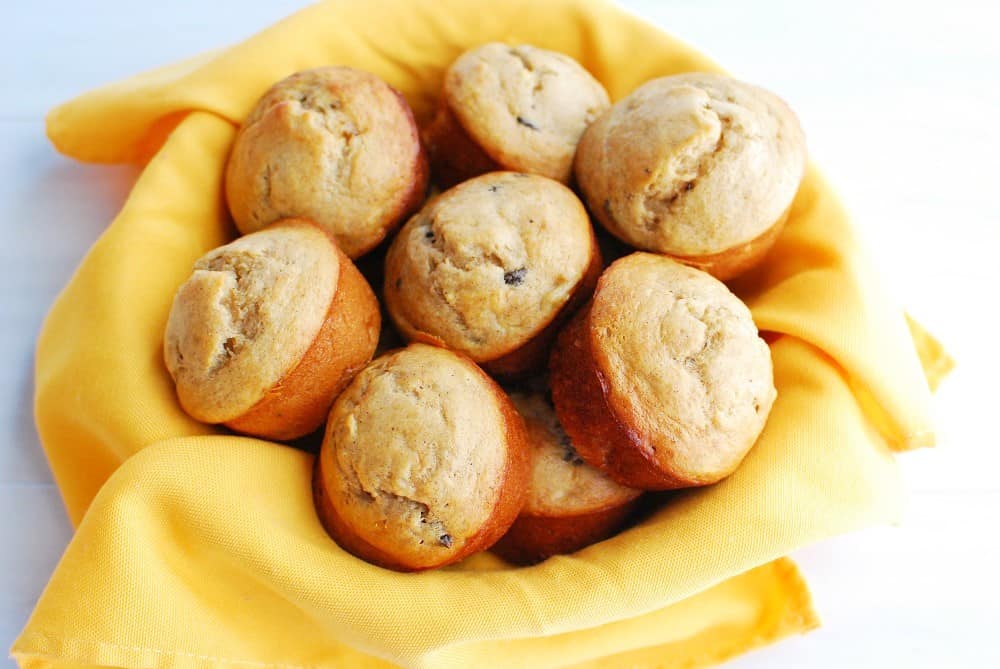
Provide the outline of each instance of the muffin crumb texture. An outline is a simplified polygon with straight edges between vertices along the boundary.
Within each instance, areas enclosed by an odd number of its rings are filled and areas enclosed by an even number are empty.
[[[326,234],[309,224],[281,225],[258,234],[246,236],[208,253],[196,262],[191,276],[178,290],[169,316],[164,341],[164,358],[185,410],[200,421],[215,423],[228,421],[247,411],[294,367],[309,347],[321,327],[338,286],[339,260]]]
[[[590,314],[590,326],[597,367],[607,380],[608,404],[632,427],[666,470],[680,473],[694,484],[716,480],[734,470],[762,430],[776,395],[769,348],[759,336],[748,308],[720,282],[702,272],[653,254],[637,253],[615,262],[602,278]]]
[[[458,552],[489,518],[497,504],[508,458],[504,418],[484,378],[472,365],[441,349],[417,344],[378,359],[360,373],[332,407],[322,457],[326,458],[324,470],[334,472],[328,492],[341,517],[366,541],[383,551],[405,555],[419,564],[441,562],[441,552]]]
[[[411,111],[402,96],[374,75],[347,67],[325,67],[299,72],[275,84],[258,102],[240,129],[226,170],[226,196],[237,227],[246,234],[283,218],[300,216],[314,220],[333,234],[343,251],[353,259],[372,249],[422,200],[428,177],[428,168]]]
[[[464,132],[501,168],[539,174],[567,183],[571,178],[573,157],[580,139],[589,124],[608,108],[610,102],[607,93],[598,81],[577,62],[564,54],[527,45],[490,43],[466,52],[451,65],[445,77],[444,96],[447,105]]]
[[[514,173],[491,173],[466,182],[432,201],[406,224],[392,244],[387,260],[386,291],[387,307],[403,333],[412,339],[423,332],[479,361],[490,361],[521,346],[549,324],[569,300],[590,266],[596,248],[586,211],[572,192],[557,182],[538,176],[522,177]]]
[[[593,212],[608,230],[634,247],[680,257],[716,254],[752,241],[780,221],[790,206],[804,173],[806,156],[804,135],[794,114],[782,100],[768,91],[728,77],[706,73],[690,73],[655,79],[642,85],[591,125],[581,141],[575,164],[577,179]]]
[[[532,449],[532,479],[527,500],[521,514],[562,517],[588,513],[623,504],[637,497],[641,491],[620,485],[598,469],[586,464],[577,452],[558,420],[553,407],[543,394],[512,392],[509,397],[525,420],[529,443]]]

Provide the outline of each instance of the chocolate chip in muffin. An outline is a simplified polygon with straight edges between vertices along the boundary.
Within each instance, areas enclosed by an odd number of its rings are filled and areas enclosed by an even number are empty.
[[[568,436],[564,432],[560,436],[560,444],[564,449],[562,457],[562,460],[573,465],[582,465],[584,462],[573,446]]]
[[[518,286],[522,284],[527,271],[528,270],[524,267],[504,273],[504,280],[505,284],[513,286]]]
[[[581,465],[585,462],[580,456],[573,445],[571,439],[558,422],[559,421],[555,420],[549,426],[550,433],[556,436],[558,441],[559,446],[562,450],[562,460],[573,465]]]
[[[538,131],[540,129],[538,125],[527,119],[519,115],[516,118],[517,123],[526,127],[532,130]]]

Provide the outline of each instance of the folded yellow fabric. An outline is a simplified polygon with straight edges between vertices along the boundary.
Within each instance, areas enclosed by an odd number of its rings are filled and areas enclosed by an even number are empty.
[[[734,476],[710,488],[676,494],[656,513],[622,535],[572,555],[517,570],[486,554],[439,572],[397,575],[352,558],[326,537],[313,512],[309,492],[311,456],[281,445],[232,436],[190,420],[179,408],[161,358],[161,335],[173,294],[197,257],[234,235],[221,199],[222,170],[236,126],[268,84],[298,69],[339,62],[373,71],[403,92],[422,121],[428,117],[445,67],[461,50],[489,40],[533,43],[575,56],[619,98],[650,77],[715,66],[689,48],[601,1],[495,2],[487,12],[471,0],[328,2],[307,9],[241,44],[89,93],[51,112],[48,132],[59,150],[85,161],[148,161],[123,210],[85,259],[45,322],[38,346],[36,414],[42,441],[77,532],[12,652],[23,667],[363,666],[464,667],[556,666],[697,667],[816,625],[805,586],[785,554],[805,544],[898,516],[900,488],[892,451],[930,444],[929,391],[914,341],[934,382],[948,367],[947,355],[915,324],[912,339],[902,313],[879,292],[879,283],[855,243],[845,214],[815,170],[810,168],[782,237],[765,267],[734,285],[771,339],[779,397],[761,440]]]

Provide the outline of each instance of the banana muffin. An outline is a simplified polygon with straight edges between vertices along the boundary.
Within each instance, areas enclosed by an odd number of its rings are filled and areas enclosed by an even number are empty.
[[[320,427],[335,397],[359,369],[372,358],[380,327],[379,306],[370,287],[326,231],[304,219],[290,219],[211,251],[196,262],[191,277],[178,289],[169,315],[163,344],[166,367],[174,380],[181,405],[190,416],[207,423],[223,423],[238,432],[284,441],[305,435]]]
[[[805,138],[796,116],[780,98],[765,90],[721,74],[690,73],[651,80],[614,105],[587,129],[577,150],[574,173],[592,214],[613,234],[634,247],[667,255],[726,280],[758,264],[776,239],[786,218],[806,168]]]
[[[508,561],[519,564],[535,563],[557,554],[571,553],[610,536],[620,528],[634,508],[642,491],[620,485],[599,470],[585,463],[575,450],[572,442],[559,423],[552,406],[544,394],[539,392],[511,392],[509,397],[525,421],[532,466],[531,480],[527,500],[517,520],[492,550]]]
[[[639,252],[616,261],[602,274],[592,300],[561,332],[551,357],[551,387],[558,418],[582,458],[625,486],[647,489],[670,489],[711,484],[731,474],[753,446],[765,424],[776,395],[769,347],[760,337],[747,307],[716,278],[660,255]]]
[[[423,134],[431,156],[436,179],[444,188],[488,171],[507,170],[535,173],[567,183],[571,180],[573,157],[579,140],[587,126],[609,107],[609,98],[603,86],[570,56],[528,45],[511,46],[498,43],[490,43],[463,53],[447,70],[436,117]]]
[[[405,338],[435,343],[462,352],[495,374],[516,375],[543,365],[559,324],[590,295],[602,264],[588,216],[581,202],[567,187],[548,178],[520,173],[499,172],[480,176],[441,194],[410,219],[393,241],[387,255],[384,294],[387,310]]]
[[[240,233],[250,233],[283,218],[301,216],[313,220],[333,234],[345,254],[354,259],[375,247],[422,203],[430,172],[410,108],[400,94],[373,74],[346,67],[324,67],[298,72],[277,83],[263,95],[241,127],[230,156],[225,177],[225,190],[230,210]]]
[[[528,484],[528,456],[523,422],[503,391],[472,362],[456,353],[424,344],[413,344],[378,358],[359,374],[332,406],[314,477],[314,494],[319,517],[328,532],[343,549],[376,565],[403,571],[422,570],[453,563],[470,554],[490,547],[511,525],[524,502]]]

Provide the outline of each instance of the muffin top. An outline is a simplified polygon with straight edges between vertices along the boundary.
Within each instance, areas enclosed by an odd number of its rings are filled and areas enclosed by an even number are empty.
[[[509,449],[507,421],[499,402],[506,401],[501,391],[475,364],[447,350],[422,344],[414,344],[376,359],[359,374],[336,401],[331,411],[321,452],[329,497],[342,520],[366,542],[416,567],[443,563],[443,555],[460,552],[469,538],[476,534],[494,513],[504,480]]]
[[[532,452],[532,477],[527,500],[521,513],[536,516],[563,516],[583,514],[621,505],[637,497],[641,491],[618,484],[601,471],[587,464],[580,458],[558,420],[554,409],[541,392],[513,392],[508,395],[525,421],[529,445]]]
[[[791,204],[804,172],[806,156],[804,135],[795,115],[780,98],[765,90],[720,74],[690,73],[651,80],[620,101],[590,126],[580,143],[575,166],[577,179],[594,215],[612,233],[637,248],[682,256],[714,254],[755,239],[778,221]]]
[[[175,381],[180,402],[192,416],[204,422],[221,423],[244,414],[297,365],[320,330],[338,286],[340,262],[332,241],[321,229],[305,221],[285,221],[211,251],[196,262],[191,277],[178,289],[169,316],[164,339],[164,357],[168,370]]]
[[[466,52],[451,65],[445,76],[444,93],[446,101],[463,128],[489,156],[504,168],[540,174],[567,183],[571,177],[573,157],[579,140],[587,126],[609,107],[609,97],[601,84],[575,60],[563,54],[526,45],[513,46],[497,43],[490,43]]]
[[[284,217],[301,216],[314,220],[334,235],[343,252],[354,259],[377,245],[423,194],[427,177],[426,163],[410,108],[398,93],[373,74],[346,67],[325,67],[298,72],[278,82],[259,100],[239,131],[226,171],[226,195],[239,231],[249,233]]]
[[[707,274],[658,255],[638,252],[614,262],[600,278],[588,319],[595,364],[606,382],[607,406],[652,449],[652,457],[669,470],[685,472],[692,480],[714,480],[738,465],[763,428],[776,395],[769,348],[759,335],[748,308],[719,281]]]
[[[544,328],[559,312],[585,274],[597,250],[585,208],[571,191],[552,179],[520,173],[498,172],[477,177],[441,194],[408,221],[392,243],[386,260],[385,297],[388,311],[404,335],[411,339],[427,335],[479,361],[491,361],[521,346]]]

